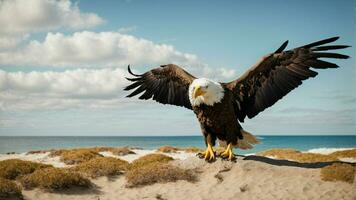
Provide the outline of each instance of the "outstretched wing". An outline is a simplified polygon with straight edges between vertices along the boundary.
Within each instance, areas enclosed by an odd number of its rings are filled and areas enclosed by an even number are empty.
[[[287,45],[288,41],[282,44],[282,46],[273,53],[262,58],[263,59],[253,66],[238,79],[228,83],[225,86],[233,92],[235,98],[234,107],[239,120],[244,121],[245,116],[252,118],[267,108],[271,106],[276,102],[295,88],[302,84],[302,81],[311,77],[315,77],[318,73],[310,69],[313,68],[318,69],[335,68],[339,67],[336,64],[321,60],[318,58],[332,58],[345,59],[349,57],[349,56],[336,53],[330,53],[325,51],[345,48],[350,47],[345,45],[334,45],[320,46],[336,41],[339,37],[334,37],[306,45],[287,51],[283,51]]]
[[[138,98],[146,100],[151,98],[156,101],[163,104],[169,104],[179,106],[183,106],[189,109],[192,109],[189,99],[188,90],[189,90],[189,86],[196,78],[178,66],[172,64],[164,65],[157,68],[151,70],[141,75],[133,74],[129,65],[128,68],[128,72],[136,78],[127,78],[127,80],[134,82],[123,90],[129,90],[136,89],[131,93],[126,97],[132,97],[139,94],[143,92],[143,94]]]

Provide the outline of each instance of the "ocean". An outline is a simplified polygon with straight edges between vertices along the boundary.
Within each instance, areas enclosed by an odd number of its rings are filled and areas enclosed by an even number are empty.
[[[63,148],[93,147],[94,146],[108,146],[117,147],[121,146],[138,147],[145,149],[156,149],[161,146],[169,145],[170,146],[185,147],[196,146],[194,147],[206,148],[202,136],[151,136],[119,137],[89,137],[83,136],[61,137],[44,137],[30,136],[22,137],[0,136],[0,154],[11,152],[21,153],[33,150],[58,149]],[[301,151],[305,151],[317,149],[326,151],[333,148],[356,148],[356,136],[258,136],[262,143],[257,145],[252,150],[245,150],[235,149],[235,153],[240,154],[247,154],[254,153],[268,149],[275,148],[293,148]]]

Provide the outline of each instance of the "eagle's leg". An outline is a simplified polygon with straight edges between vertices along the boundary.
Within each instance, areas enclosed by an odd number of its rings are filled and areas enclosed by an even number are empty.
[[[206,150],[205,151],[205,152],[197,154],[202,158],[205,158],[205,160],[210,161],[214,161],[215,159],[215,153],[213,149],[211,144],[208,143],[208,146]]]
[[[222,153],[219,155],[223,158],[225,158],[231,161],[235,159],[235,157],[232,150],[233,150],[233,148],[230,142],[226,148],[226,150]]]

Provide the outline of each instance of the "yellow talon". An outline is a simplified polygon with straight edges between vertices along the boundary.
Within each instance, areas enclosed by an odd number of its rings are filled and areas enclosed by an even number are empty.
[[[208,146],[205,152],[201,153],[200,154],[202,158],[203,156],[205,160],[210,161],[214,161],[215,159],[215,153],[211,145],[209,143]]]
[[[226,158],[231,161],[235,159],[235,157],[232,151],[232,147],[231,143],[229,143],[225,151],[219,155],[223,158]]]

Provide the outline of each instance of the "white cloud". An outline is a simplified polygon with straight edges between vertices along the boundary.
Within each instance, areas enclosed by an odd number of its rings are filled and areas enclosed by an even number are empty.
[[[72,35],[67,36],[60,33],[48,33],[43,42],[35,40],[30,41],[29,44],[20,49],[0,53],[0,64],[17,65],[42,66],[67,67],[94,67],[101,66],[105,67],[112,66],[127,66],[128,64],[139,65],[148,65],[168,63],[172,62],[187,65],[201,65],[195,55],[179,52],[173,46],[162,44],[156,44],[151,41],[115,32],[94,32],[85,31],[81,32],[77,32]]]
[[[37,72],[35,71],[27,73],[21,72],[7,72],[0,70],[0,92],[14,91],[29,94],[43,94],[48,96],[59,97],[84,98],[100,98],[115,97],[122,89],[122,87],[128,82],[123,78],[126,73],[123,69],[104,69],[96,70],[79,69],[75,70],[70,70],[62,72],[53,72],[49,71],[45,72]]]
[[[59,28],[70,28],[77,29],[93,27],[104,22],[104,20],[94,13],[85,13],[81,12],[77,4],[73,4],[68,0],[2,0],[0,3],[0,34],[19,34],[32,32],[53,30]]]
[[[74,107],[82,105],[88,102],[94,106],[101,106],[94,103],[106,105],[116,104],[119,98],[123,96],[122,89],[128,82],[123,78],[126,72],[122,69],[102,69],[98,70],[78,69],[61,72],[31,72],[27,73],[19,72],[7,72],[0,70],[0,110],[25,109],[36,109],[59,108]]]
[[[30,110],[35,109],[39,110],[54,109],[62,109],[84,107],[101,108],[137,105],[137,99],[129,99],[123,98],[127,93],[122,89],[130,83],[124,77],[128,76],[126,69],[116,68],[105,68],[103,69],[82,69],[68,70],[61,72],[46,71],[42,72],[33,71],[31,72],[7,72],[0,69],[0,110]]]
[[[75,68],[82,67],[125,67],[129,64],[136,66],[149,66],[154,67],[163,64],[174,63],[186,68],[194,74],[198,76],[212,77],[218,79],[230,79],[235,75],[235,71],[222,68],[214,69],[201,62],[195,54],[183,53],[175,49],[173,46],[165,44],[157,44],[151,41],[129,35],[116,32],[94,32],[84,31],[78,32],[68,36],[61,33],[48,33],[44,41],[32,40],[22,48],[0,52],[0,64],[7,65],[42,66],[65,67],[71,67]]]
[[[1,35],[0,33],[0,51],[3,51],[15,48],[16,46],[27,38],[28,38],[29,35],[28,34],[12,36],[8,35]]]
[[[190,72],[198,77],[209,77],[218,80],[231,79],[236,71],[222,68],[213,69],[202,63],[195,55],[178,52],[173,46],[162,44],[156,44],[151,41],[115,32],[102,32],[98,33],[85,31],[66,36],[60,33],[49,33],[43,42],[34,40],[22,48],[18,48],[14,51],[0,51],[0,64],[17,65],[65,67],[72,67],[76,69],[59,72],[48,71],[40,72],[8,72],[0,70],[0,110],[55,109],[82,107],[100,107],[125,106],[133,104],[137,105],[134,100],[123,100],[123,89],[128,83],[123,77],[127,75],[126,67],[129,63],[134,65],[133,69],[143,72],[138,66],[142,65],[153,67],[168,63],[176,63],[186,68]],[[119,66],[123,68],[108,68],[111,66]],[[96,67],[96,69],[82,68],[84,67]],[[103,69],[97,69],[100,65]]]

